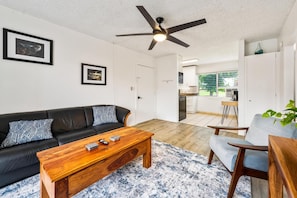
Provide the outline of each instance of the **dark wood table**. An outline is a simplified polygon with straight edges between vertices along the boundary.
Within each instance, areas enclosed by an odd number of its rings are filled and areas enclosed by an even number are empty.
[[[283,197],[283,186],[285,186],[288,196],[293,198],[297,197],[297,139],[292,139],[273,136],[269,136],[269,197],[276,198]]]
[[[41,197],[70,197],[102,178],[139,156],[143,154],[143,167],[148,168],[151,166],[151,137],[153,133],[130,127],[122,128],[80,140],[60,146],[48,149],[37,153],[40,163]],[[86,150],[85,145],[94,142],[98,142],[99,139],[104,139],[108,141],[110,145],[102,145],[101,143],[97,149],[90,151]],[[119,135],[121,136],[120,140],[116,142],[109,141],[110,137],[115,135]]]

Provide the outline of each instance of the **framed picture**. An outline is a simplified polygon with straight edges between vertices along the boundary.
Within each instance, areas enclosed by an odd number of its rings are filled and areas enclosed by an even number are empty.
[[[82,63],[82,84],[100,85],[106,85],[106,67],[93,65]]]
[[[44,64],[53,65],[53,41],[51,40],[35,36],[19,32],[3,28],[3,59],[13,60]]]

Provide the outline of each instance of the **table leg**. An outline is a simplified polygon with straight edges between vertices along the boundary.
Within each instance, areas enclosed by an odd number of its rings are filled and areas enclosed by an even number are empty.
[[[65,198],[69,197],[68,192],[68,178],[64,178],[56,182],[48,183],[49,186],[44,186],[46,185],[41,179],[40,185],[41,183],[40,190],[40,197],[43,198]]]
[[[230,112],[230,107],[226,105],[224,105],[223,108],[223,112],[221,122],[222,125],[224,123],[224,119],[227,119],[228,118],[229,110]]]
[[[143,155],[143,167],[147,168],[151,167],[151,138],[147,139],[149,140],[146,140],[146,151]]]
[[[233,106],[235,115],[237,122],[238,124],[238,107],[237,106]]]
[[[279,198],[283,197],[283,182],[281,176],[277,170],[276,165],[274,159],[274,154],[269,144],[269,152],[268,150],[269,156],[269,172],[268,170],[269,178],[269,198]]]
[[[42,180],[40,180],[40,197],[43,198],[49,198],[49,196],[46,189],[44,184]]]
[[[225,118],[226,110],[226,106],[223,106],[223,111],[222,115],[221,124],[223,124]]]
[[[230,110],[230,106],[226,106],[226,111],[225,118],[228,119],[229,114]]]

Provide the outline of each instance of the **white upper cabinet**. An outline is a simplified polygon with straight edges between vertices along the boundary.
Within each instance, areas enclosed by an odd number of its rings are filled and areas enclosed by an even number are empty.
[[[188,86],[197,86],[197,79],[196,70],[197,66],[195,65],[191,66],[185,66],[183,67],[184,79],[183,85]]]
[[[246,56],[245,59],[245,64],[244,68],[245,72],[245,98],[243,102],[245,103],[245,124],[249,125],[251,121],[255,114],[262,113],[269,109],[276,109],[277,99],[277,67],[279,67],[279,53],[266,53],[266,54]]]

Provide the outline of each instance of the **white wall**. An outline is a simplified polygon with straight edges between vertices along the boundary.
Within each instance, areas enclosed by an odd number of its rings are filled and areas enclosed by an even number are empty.
[[[138,53],[119,46],[115,46],[114,51],[114,56],[116,57],[114,60],[115,68],[114,73],[114,77],[115,87],[114,85],[115,93],[115,103],[121,106],[125,106],[127,108],[131,110],[132,114],[130,115],[131,119],[128,120],[128,124],[131,125],[136,124],[136,117],[135,119],[137,104],[136,106],[137,101],[136,78],[136,68],[137,64],[146,66],[154,68],[155,66],[155,60],[150,57],[143,54]],[[154,116],[156,113],[156,108],[151,109],[151,112]],[[155,79],[151,79],[152,81],[147,83],[155,83]]]
[[[245,79],[244,77],[245,73],[244,68],[245,62],[245,42],[244,40],[240,40],[238,48],[239,48],[238,55],[238,77],[239,75],[238,84],[238,99],[239,97],[238,104],[238,126],[244,126],[245,118],[245,110],[244,112],[245,107],[245,103],[240,100],[246,97],[245,91]]]
[[[162,57],[157,59],[157,114],[157,118],[169,121],[176,122],[178,121],[178,83],[177,78],[178,80],[179,61],[179,57],[176,55],[167,55],[169,56]]]
[[[218,114],[222,114],[223,108],[222,104],[221,106],[221,101],[231,100],[227,97],[214,97],[202,96],[198,96],[197,105],[197,111],[200,112],[204,112]],[[239,61],[236,60],[232,61],[222,62],[209,64],[199,65],[197,67],[197,74],[202,73],[207,73],[224,71],[228,71],[237,70],[238,68],[238,62]],[[231,108],[230,113],[230,114],[234,114],[233,108],[232,110]]]
[[[297,25],[296,21],[297,15],[297,3],[296,1],[288,17],[285,22],[280,34],[279,39],[278,39],[283,46],[295,44],[297,40]]]
[[[282,49],[283,54],[282,67],[282,73],[283,82],[281,87],[282,95],[280,103],[281,109],[279,110],[283,110],[290,100],[294,100],[295,96],[295,85],[294,87],[295,81],[295,73],[294,75],[295,67],[295,53],[292,45],[290,46],[284,46]]]
[[[1,95],[0,110],[0,114],[18,112],[41,110],[47,109],[99,104],[117,104],[132,110],[135,105],[130,87],[135,84],[134,73],[135,65],[140,64],[147,64],[154,67],[154,58],[134,52],[74,31],[24,14],[4,7],[0,6],[0,20],[1,36],[3,27],[25,33],[54,40],[54,66],[0,59],[0,91]],[[91,85],[81,85],[81,63],[85,63],[103,66],[107,67],[107,86]],[[0,39],[0,46],[2,46],[2,39]],[[4,53],[0,47],[0,54]],[[133,123],[133,115],[132,119],[129,123]]]
[[[282,60],[282,67],[288,69],[283,74],[291,72],[295,74],[294,76],[295,80],[294,84],[295,94],[294,92],[295,98],[294,98],[296,102],[297,97],[297,63],[296,59],[297,55],[296,45],[297,41],[297,25],[296,21],[297,15],[297,3],[296,1],[286,21],[285,22],[278,39],[280,44],[282,48],[281,51],[283,51],[284,56]],[[294,47],[295,44],[295,49],[293,49],[293,55],[292,53],[291,55],[292,51],[288,50],[288,46],[289,48]],[[288,81],[285,76],[284,77],[286,81],[283,88],[286,89],[286,83],[288,83]],[[284,101],[289,98],[284,98],[283,104],[287,103],[289,101]],[[289,86],[288,90],[289,92],[292,88],[293,87]],[[289,66],[283,64],[290,63],[290,66]],[[292,68],[292,65],[294,65],[294,68]],[[287,51],[288,53],[285,52]],[[282,109],[284,108],[283,106]]]

